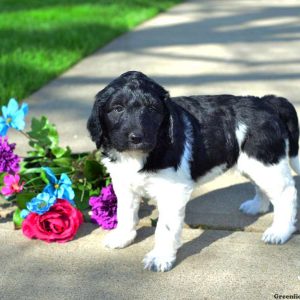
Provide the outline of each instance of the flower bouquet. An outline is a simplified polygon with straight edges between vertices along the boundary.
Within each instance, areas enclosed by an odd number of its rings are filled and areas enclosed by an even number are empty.
[[[24,102],[20,107],[16,99],[10,99],[8,105],[2,107],[2,115],[0,119],[0,185],[3,181],[0,191],[5,198],[18,206],[13,215],[13,221],[16,229],[22,228],[23,234],[29,238],[34,238],[49,242],[65,242],[73,239],[84,218],[82,212],[87,210],[90,204],[92,208],[92,215],[91,220],[106,229],[112,229],[117,225],[116,214],[117,200],[112,187],[110,178],[102,164],[99,163],[100,154],[96,151],[92,153],[74,154],[69,147],[64,148],[59,146],[59,136],[55,126],[43,115],[40,119],[32,118],[30,131],[25,132],[25,118],[28,113],[28,105]],[[10,128],[17,130],[28,139],[30,148],[26,157],[22,158],[15,153],[16,145],[8,140],[7,133]]]

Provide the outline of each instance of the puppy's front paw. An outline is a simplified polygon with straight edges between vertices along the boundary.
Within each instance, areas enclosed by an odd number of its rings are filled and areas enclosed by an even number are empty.
[[[123,248],[131,244],[135,238],[136,236],[136,232],[135,230],[127,232],[122,231],[117,229],[115,229],[106,235],[104,239],[104,245],[105,247],[114,249],[119,248]]]
[[[262,237],[262,239],[265,243],[274,244],[282,244],[286,242],[291,236],[294,231],[296,231],[296,227],[295,226],[291,226],[285,230],[282,229],[275,226],[271,226],[265,231]]]
[[[155,251],[152,251],[147,254],[143,260],[144,265],[144,269],[147,269],[156,272],[166,272],[172,269],[176,259],[176,256],[169,255],[164,255],[155,253]]]

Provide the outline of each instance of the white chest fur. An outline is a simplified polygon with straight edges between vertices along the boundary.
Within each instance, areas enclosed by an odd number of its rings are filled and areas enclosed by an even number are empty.
[[[119,190],[129,189],[132,192],[141,196],[147,196],[155,199],[161,195],[163,197],[169,197],[170,195],[175,193],[189,192],[193,189],[194,185],[191,179],[187,174],[186,166],[182,164],[176,171],[174,168],[168,168],[153,172],[138,172],[143,168],[147,155],[139,152],[132,152],[124,153],[117,153],[117,161],[111,162],[108,158],[104,158],[103,162],[107,168],[112,178],[114,185],[123,186]]]
[[[142,196],[145,192],[145,188],[146,182],[149,177],[149,174],[139,172],[143,167],[146,158],[145,154],[138,152],[132,152],[132,151],[128,153],[116,154],[117,158],[117,161],[111,163],[110,159],[106,158],[102,160],[107,169],[111,176],[114,184],[122,185],[128,189],[135,193],[142,194]]]

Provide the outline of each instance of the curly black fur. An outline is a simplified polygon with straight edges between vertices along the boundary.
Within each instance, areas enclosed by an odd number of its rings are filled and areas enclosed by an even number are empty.
[[[96,100],[90,117],[88,121],[88,129],[96,146],[108,154],[113,149],[120,151],[139,150],[148,153],[147,159],[141,171],[153,172],[157,170],[172,167],[177,169],[183,155],[185,139],[184,128],[184,115],[192,125],[193,133],[192,156],[190,162],[191,176],[195,181],[214,167],[223,164],[228,168],[232,167],[237,161],[240,151],[244,152],[267,165],[277,163],[285,154],[286,140],[289,140],[289,156],[296,156],[298,152],[299,129],[297,115],[294,107],[286,99],[270,95],[262,97],[225,95],[180,97],[170,98],[168,93],[165,89],[142,73],[134,71],[130,71],[117,78],[96,95]],[[244,124],[247,128],[247,134],[242,145],[239,146],[236,136],[236,131],[238,124]]]

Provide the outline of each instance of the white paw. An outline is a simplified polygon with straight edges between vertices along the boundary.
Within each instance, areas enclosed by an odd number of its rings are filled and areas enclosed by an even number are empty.
[[[269,207],[269,202],[268,204],[263,206],[261,202],[254,199],[250,200],[248,200],[242,203],[239,209],[245,214],[250,215],[255,215],[261,213],[267,212]]]
[[[127,246],[132,243],[136,236],[136,232],[135,230],[133,231],[126,232],[115,229],[106,235],[104,239],[104,245],[105,247],[114,249],[119,248],[123,248]]]
[[[296,230],[295,226],[290,226],[290,228],[283,230],[280,228],[275,226],[271,226],[265,231],[262,237],[262,239],[265,243],[274,244],[282,244],[286,242],[291,236],[294,231]]]
[[[157,254],[154,250],[150,252],[143,258],[144,269],[150,270],[156,272],[165,272],[171,270],[175,262],[176,258],[176,256],[172,255],[165,255]]]

